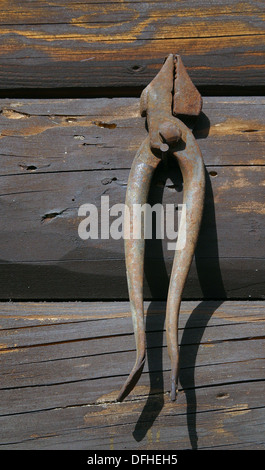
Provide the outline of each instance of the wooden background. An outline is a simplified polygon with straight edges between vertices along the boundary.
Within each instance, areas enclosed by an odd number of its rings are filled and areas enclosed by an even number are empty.
[[[2,328],[1,339],[1,404],[0,408],[1,450],[19,450],[82,449],[88,451],[131,449],[136,450],[162,450],[203,449],[209,450],[264,449],[264,367],[264,303],[259,301],[222,301],[183,302],[181,307],[180,324],[180,375],[178,399],[174,404],[169,400],[170,370],[164,330],[165,302],[145,302],[147,338],[147,362],[140,380],[130,396],[122,403],[116,403],[117,395],[134,361],[135,354],[129,306],[127,302],[104,302],[0,303]]]
[[[208,0],[170,1],[137,1],[122,0],[114,2],[111,0],[99,1],[54,0],[53,2],[4,0],[2,4],[0,15],[0,89],[22,88],[107,87],[141,87],[146,85],[158,71],[165,56],[173,52],[181,55],[191,77],[197,86],[260,87],[264,85],[264,1]]]
[[[1,379],[0,392],[0,449],[22,449],[148,450],[153,449],[265,449],[264,382],[264,282],[265,234],[264,115],[265,101],[264,78],[264,1],[124,1],[5,1],[1,1],[0,22],[0,334]],[[110,205],[124,202],[128,175],[135,152],[146,134],[145,121],[139,115],[139,93],[155,76],[168,53],[179,53],[193,81],[203,95],[203,110],[193,131],[204,157],[207,183],[204,215],[196,253],[185,288],[180,317],[180,392],[176,403],[169,402],[169,366],[164,329],[165,302],[173,255],[167,248],[167,241],[147,240],[144,287],[147,340],[147,362],[141,380],[123,404],[116,403],[116,396],[134,361],[135,349],[126,282],[123,240],[81,240],[78,234],[80,204],[92,203],[99,207],[101,195],[109,196]],[[167,167],[161,165],[154,175],[149,202],[182,203],[182,179],[176,164],[170,159]]]
[[[78,226],[85,217],[78,216],[78,209],[83,204],[92,203],[101,209],[101,195],[109,196],[110,207],[117,203],[124,203],[129,170],[137,148],[146,134],[144,119],[139,117],[139,99],[118,98],[114,99],[48,100],[2,100],[0,119],[1,132],[0,147],[2,158],[0,222],[1,264],[0,299],[128,299],[123,240],[82,240],[78,234]],[[184,298],[264,298],[264,259],[265,255],[264,222],[264,154],[264,121],[265,99],[260,97],[205,97],[203,110],[194,132],[203,154],[206,167],[207,185],[204,217],[196,255],[184,293]],[[167,250],[167,240],[146,241],[145,298],[165,299],[174,252]],[[149,202],[182,203],[182,179],[177,167],[169,160],[167,169],[161,165],[154,178]],[[111,224],[115,217],[110,217]]]

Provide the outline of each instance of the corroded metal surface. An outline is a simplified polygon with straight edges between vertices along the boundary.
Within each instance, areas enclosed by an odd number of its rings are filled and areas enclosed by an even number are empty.
[[[145,244],[143,226],[139,240],[133,237],[134,230],[132,213],[134,204],[146,204],[153,173],[165,152],[170,152],[177,160],[182,173],[184,193],[183,202],[186,206],[186,228],[181,217],[178,238],[178,242],[185,236],[186,240],[184,248],[175,252],[168,293],[166,313],[166,329],[168,350],[171,362],[171,399],[176,400],[178,372],[178,319],[182,294],[194,253],[201,221],[203,208],[205,182],[204,165],[200,151],[192,132],[177,116],[187,115],[192,116],[199,115],[202,105],[201,96],[191,81],[179,56],[170,53],[160,71],[150,84],[143,90],[140,101],[141,115],[147,117],[148,135],[140,147],[133,162],[128,181],[126,200],[128,211],[125,221],[129,236],[125,241],[125,253],[128,287],[137,352],[135,364],[118,397],[118,401],[122,401],[130,392],[137,382],[141,374],[145,362],[146,348],[143,303],[143,278],[144,248]]]

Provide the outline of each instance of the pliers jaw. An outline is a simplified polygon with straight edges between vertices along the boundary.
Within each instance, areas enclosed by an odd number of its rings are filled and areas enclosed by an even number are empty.
[[[174,117],[183,116],[198,116],[202,108],[202,100],[201,96],[188,75],[179,55],[170,54],[166,59],[160,71],[152,81],[143,91],[140,98],[140,110],[142,117],[147,117],[147,122],[150,139],[150,146],[152,150],[156,150],[167,151],[170,144],[179,140],[181,136],[181,131]]]
[[[178,319],[182,295],[192,260],[196,245],[202,216],[205,186],[205,173],[203,161],[199,148],[191,131],[181,120],[186,116],[198,116],[202,108],[202,98],[190,79],[179,55],[170,54],[166,59],[159,73],[143,91],[140,100],[140,114],[147,119],[148,135],[140,147],[134,159],[128,181],[126,196],[126,201],[128,220],[125,213],[125,225],[130,236],[125,240],[125,256],[128,288],[137,352],[135,364],[130,374],[120,392],[117,400],[121,401],[128,395],[139,379],[145,363],[146,346],[144,322],[143,297],[144,234],[138,239],[133,238],[133,208],[135,204],[144,205],[147,201],[150,186],[153,174],[164,153],[168,151],[177,159],[182,173],[184,191],[183,202],[186,206],[186,222],[185,227],[181,218],[178,239],[185,236],[187,240],[183,249],[175,252],[168,293],[166,312],[166,329],[168,350],[171,362],[171,399],[176,400],[178,372]],[[181,140],[185,145],[177,144]]]
[[[201,112],[203,103],[202,98],[200,94],[195,86],[191,80],[187,72],[179,55],[173,55],[174,65],[174,82],[173,101],[172,112],[174,116],[198,116]]]

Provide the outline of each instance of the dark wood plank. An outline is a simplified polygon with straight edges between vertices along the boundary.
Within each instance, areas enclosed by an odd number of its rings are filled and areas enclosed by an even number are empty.
[[[128,299],[125,266],[124,259],[120,260],[106,258],[105,260],[91,260],[87,259],[78,261],[70,260],[66,262],[55,261],[41,263],[37,262],[1,263],[1,299],[48,300],[71,300]],[[223,258],[219,259],[211,258],[198,259],[193,262],[185,288],[183,299],[194,298],[213,298],[218,299],[222,298],[239,299],[264,298],[264,257],[260,259],[242,258]],[[171,270],[171,260],[158,260],[152,259],[147,262],[148,266],[144,279],[144,298],[149,299],[165,299],[168,291],[168,280]]]
[[[144,120],[139,117],[139,99],[92,99],[88,100],[2,100],[0,119],[1,130],[0,149],[2,161],[1,178],[1,278],[0,299],[119,299],[127,298],[123,240],[81,240],[77,233],[82,218],[77,215],[80,205],[93,202],[99,209],[102,195],[110,196],[110,205],[124,202],[129,169],[136,151],[146,132]],[[196,255],[184,293],[184,298],[264,298],[264,118],[264,98],[205,98],[204,113],[199,119],[195,133],[204,156],[207,170],[207,186],[205,212]],[[168,252],[166,240],[161,244],[150,240],[146,244],[145,298],[166,298],[173,252]],[[170,160],[167,171],[161,166],[154,179],[149,201],[169,203],[182,203],[180,174],[175,164]],[[164,192],[162,186],[166,182]]]
[[[162,334],[165,303],[145,303],[147,339],[147,362],[143,375],[132,393],[121,405],[115,402],[117,394],[134,360],[134,343],[128,302],[82,303],[0,303],[1,321],[4,327],[1,332],[1,406],[0,413],[1,429],[0,444],[2,449],[159,449],[182,448],[264,449],[263,429],[264,425],[264,371],[265,367],[263,326],[265,319],[264,302],[182,302],[180,319],[180,384],[177,403],[169,402],[169,364],[165,342]]]
[[[104,298],[127,297],[125,272],[123,240],[82,240],[78,234],[78,225],[84,218],[78,217],[78,205],[93,201],[100,210],[101,195],[106,191],[102,182],[106,178],[110,181],[118,180],[107,186],[111,205],[124,201],[128,170],[117,170],[106,172],[80,172],[18,176],[11,176],[2,181],[1,234],[1,298],[78,298]],[[205,212],[196,257],[198,276],[193,270],[187,286],[191,295],[197,295],[199,282],[203,291],[208,281],[208,297],[226,295],[234,297],[245,287],[245,296],[264,293],[263,282],[264,256],[263,203],[262,182],[264,177],[262,167],[220,167],[218,171],[218,177],[212,179],[214,202],[211,196],[210,179],[207,188],[208,195],[205,206]],[[162,243],[154,241],[146,241],[146,284],[151,295],[161,295],[167,286],[173,252],[167,250],[167,238]],[[181,195],[169,187],[164,194],[164,203],[181,202]],[[231,185],[237,181],[240,182],[235,190]],[[215,203],[215,220],[213,216],[213,203]],[[191,287],[195,277],[197,286]],[[49,214],[58,214],[49,219]],[[218,284],[212,281],[217,278]],[[238,241],[239,235],[241,239],[240,245]],[[157,284],[161,288],[156,291]]]
[[[3,5],[0,14],[1,48],[0,61],[0,88],[5,89],[15,88],[66,87],[115,87],[128,86],[143,87],[154,77],[168,52],[181,54],[192,78],[197,86],[213,85],[256,86],[264,86],[264,4],[260,1],[239,3],[235,1],[219,0],[214,3],[208,0],[200,1],[164,1],[127,2],[119,1],[93,2],[89,1],[53,2],[49,4],[43,1],[33,2],[8,2],[7,6]]]

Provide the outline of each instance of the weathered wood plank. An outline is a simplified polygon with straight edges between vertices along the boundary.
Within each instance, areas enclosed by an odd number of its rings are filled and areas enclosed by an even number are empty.
[[[45,326],[49,325],[74,324],[107,320],[113,323],[116,319],[121,320],[128,326],[127,322],[131,315],[129,303],[125,301],[99,302],[84,302],[76,301],[74,302],[0,302],[0,331],[3,330],[15,329],[19,332],[19,328]],[[212,301],[208,300],[203,302],[199,301],[183,301],[181,304],[180,329],[184,326],[191,311],[199,307],[196,315],[193,319],[192,327],[196,326],[199,327],[205,322],[205,318],[211,317],[213,310],[216,314],[210,319],[214,326],[234,324],[235,318],[240,308],[240,323],[263,321],[263,302],[251,300],[251,303],[244,301]],[[144,302],[144,309],[145,315],[151,315],[152,323],[157,324],[165,313],[165,301],[147,302]]]
[[[227,410],[210,411],[208,403],[215,401],[220,405],[221,400],[217,398],[220,393],[220,387],[214,387],[207,390],[202,389],[198,391],[196,395],[198,402],[203,401],[206,406],[194,418],[193,414],[186,415],[186,406],[184,394],[179,396],[179,405],[173,404],[166,399],[154,398],[152,403],[153,407],[143,413],[145,401],[141,400],[135,402],[120,404],[71,407],[64,409],[58,409],[0,418],[1,427],[5,429],[1,448],[6,450],[25,449],[66,449],[70,450],[123,449],[171,449],[173,445],[175,450],[195,448],[206,449],[222,448],[226,449],[257,448],[264,449],[263,431],[264,427],[264,407],[254,409],[263,389],[255,384],[241,385],[237,388],[233,386],[226,388],[226,392],[231,398]],[[236,395],[238,401],[236,405],[233,399]],[[163,406],[163,413],[159,413]]]
[[[109,195],[111,204],[124,201],[128,171],[138,145],[145,135],[144,120],[139,117],[139,100],[134,99],[92,100],[19,100],[2,100],[0,119],[1,130],[0,149],[2,154],[1,205],[1,298],[127,298],[123,245],[122,240],[100,243],[91,239],[89,244],[78,237],[77,229],[81,219],[77,215],[79,205],[92,201],[99,207],[101,194]],[[198,275],[193,264],[184,295],[188,297],[260,297],[264,295],[263,165],[264,161],[264,98],[206,98],[202,115],[195,130],[210,175],[207,180],[206,208],[197,254]],[[163,247],[166,264],[162,260],[162,248],[147,242],[147,258],[153,261],[147,263],[146,273],[145,296],[166,297],[172,255]],[[181,202],[181,193],[176,193],[174,186],[179,190],[181,182],[175,165],[168,172],[158,171],[153,188],[153,200],[162,198],[161,184],[170,176],[163,193],[163,201],[173,203]],[[59,215],[52,219],[44,218],[51,213]],[[154,272],[160,272],[159,282],[155,277]],[[215,281],[209,285],[207,278]],[[237,242],[240,233],[241,244]]]
[[[145,303],[148,353],[145,370],[137,386],[123,404],[115,403],[118,390],[123,382],[134,359],[130,321],[129,306],[127,302],[117,303],[1,303],[1,321],[3,315],[5,322],[5,329],[1,331],[1,342],[10,341],[1,351],[1,449],[152,449],[213,448],[264,449],[263,429],[264,425],[264,373],[265,367],[263,325],[265,318],[264,302],[183,302],[180,317],[180,390],[176,404],[169,401],[168,386],[169,363],[162,336],[164,303]],[[47,340],[48,323],[53,329],[53,337]],[[27,330],[31,331],[30,343],[26,344]],[[99,327],[93,331],[89,326],[96,323]],[[68,325],[70,330],[67,336],[63,327]],[[80,330],[80,337],[76,337],[77,325]],[[100,334],[108,330],[107,337]],[[94,335],[89,341],[88,334]]]
[[[129,170],[112,170],[103,172],[95,171],[92,175],[85,172],[52,174],[48,173],[25,177],[17,175],[1,179],[1,200],[2,204],[0,209],[1,227],[0,237],[2,262],[37,264],[56,263],[61,260],[65,263],[81,261],[112,259],[120,260],[124,259],[123,239],[115,240],[109,235],[109,239],[101,239],[101,222],[95,223],[98,230],[98,238],[85,240],[80,238],[78,231],[79,224],[87,216],[78,214],[79,206],[92,202],[100,215],[104,211],[102,196],[109,196],[109,208],[118,203],[124,203]],[[198,258],[216,258],[215,229],[218,233],[218,249],[220,258],[263,258],[265,254],[264,241],[264,167],[256,166],[254,167],[220,167],[213,178],[210,174],[214,167],[208,167],[208,178],[203,225],[201,231]],[[163,195],[163,204],[182,204],[181,182],[178,172],[172,180],[168,179],[162,196],[161,182],[165,176],[165,172],[160,171],[154,179],[149,200],[159,202]],[[174,252],[167,249],[167,243],[171,241],[166,235],[162,243],[158,240],[145,241],[148,246],[146,257],[158,260],[161,256],[155,249],[160,243],[163,248],[165,258],[172,259]],[[213,203],[215,207],[216,226],[211,218]],[[109,225],[115,220],[115,216],[110,216]],[[227,233],[233,223],[233,229],[227,238]],[[242,238],[239,245],[238,241],[239,233]],[[211,188],[213,192],[213,201],[210,196]]]
[[[103,377],[90,379],[85,376],[75,380],[71,377],[65,379],[66,371],[63,378],[60,368],[59,370],[61,382],[51,382],[47,384],[27,385],[21,386],[14,382],[14,386],[0,391],[1,399],[0,416],[6,416],[44,411],[63,407],[80,406],[90,404],[114,403],[129,371],[123,371],[123,375]],[[180,368],[179,397],[190,392],[191,396],[196,394],[194,390],[195,386],[206,389],[210,386],[216,386],[223,390],[220,394],[226,395],[225,388],[235,383],[238,388],[243,382],[256,383],[264,379],[264,371],[265,363],[264,358],[251,359],[251,357],[244,360],[240,358],[237,362],[208,365],[203,364],[195,368]],[[149,394],[152,395],[169,394],[169,379],[170,371],[168,367],[162,370],[145,370],[141,377],[140,385],[138,384],[126,402],[137,400],[147,400]],[[36,365],[34,373],[43,376],[45,364],[39,364],[38,370]],[[72,371],[73,365],[72,361],[67,361],[64,368]],[[84,359],[79,365],[84,374],[87,363]],[[124,356],[119,356],[117,360],[126,360]],[[247,346],[243,342],[241,347]],[[218,408],[221,406],[216,401]],[[55,361],[54,366],[58,366]]]
[[[192,78],[197,86],[206,85],[263,86],[264,68],[263,54],[264,50],[264,4],[260,1],[239,3],[235,1],[219,0],[215,3],[205,0],[199,3],[195,1],[179,1],[93,2],[89,1],[79,2],[30,2],[22,1],[18,3],[13,0],[3,7],[0,12],[1,49],[0,64],[0,88],[81,87],[98,87],[145,86],[157,72],[165,56],[171,52],[181,54]]]
[[[1,175],[71,171],[121,169],[127,169],[131,167],[132,160],[141,142],[146,135],[145,120],[140,117],[139,99],[131,98],[117,99],[18,100],[0,99],[0,119],[1,137],[0,141]],[[264,119],[265,97],[204,97],[203,112],[197,121],[194,133],[200,146],[206,165],[264,165],[264,134],[265,128]]]
[[[12,381],[14,387],[25,387],[38,386],[55,383],[54,368],[54,361],[57,361],[56,383],[63,383],[65,378],[59,374],[69,374],[69,369],[73,371],[72,381],[84,379],[88,380],[110,376],[109,366],[112,364],[111,372],[114,377],[126,374],[127,362],[132,363],[135,346],[129,304],[116,302],[112,306],[108,303],[101,305],[87,303],[83,304],[78,303],[26,304],[26,308],[20,309],[20,304],[10,304],[9,309],[13,314],[10,318],[6,315],[3,307],[3,313],[9,326],[1,331],[1,351],[4,363],[1,372],[2,376],[1,388],[9,388]],[[264,302],[206,302],[183,302],[181,307],[180,322],[180,342],[186,352],[182,360],[182,367],[188,367],[193,350],[200,348],[197,360],[199,365],[214,365],[232,362],[226,354],[230,354],[234,361],[264,359],[264,350],[256,344],[263,344]],[[164,327],[165,303],[146,303],[146,329],[148,333],[148,349],[165,347]],[[13,319],[24,318],[26,309],[35,319],[35,325],[17,326]],[[63,309],[63,316],[72,312],[73,320],[57,323]],[[34,368],[42,367],[40,363],[44,363],[43,376],[34,374]],[[239,340],[242,344],[247,341],[249,347],[242,350],[236,345]],[[83,318],[81,322],[74,319],[81,309]],[[125,359],[123,372],[121,361],[117,358],[121,353]],[[88,361],[85,369],[79,369],[81,361]],[[159,369],[158,363],[151,364],[151,371]],[[168,370],[169,364],[167,359],[164,367]],[[86,320],[91,316],[100,318]],[[71,365],[65,366],[68,360]],[[46,307],[47,313],[42,312]]]
[[[78,234],[78,226],[82,219],[77,215],[80,205],[93,202],[100,209],[101,195],[110,196],[110,206],[124,201],[128,174],[135,152],[145,135],[144,120],[139,117],[139,99],[92,100],[1,100],[0,124],[1,128],[0,150],[3,163],[1,173],[1,278],[0,299],[74,299],[127,298],[123,240],[81,240]],[[264,132],[264,98],[205,98],[204,113],[199,119],[195,133],[204,156],[207,170],[207,184],[205,212],[196,255],[184,293],[185,298],[240,298],[263,298],[264,294]],[[167,251],[167,239],[161,244],[147,240],[145,292],[146,298],[162,298],[166,296],[173,253]],[[176,204],[182,202],[180,173],[172,160],[167,171],[161,166],[154,179],[150,200]]]
[[[106,258],[105,260],[91,260],[87,259],[78,261],[71,260],[66,262],[22,263],[2,262],[0,272],[1,278],[1,299],[45,300],[50,299],[73,300],[80,299],[84,300],[113,299],[128,299],[125,266],[124,259],[120,260]],[[264,259],[238,258],[233,259],[229,258],[203,258],[193,262],[185,288],[183,298],[217,298],[247,299],[264,298]],[[146,299],[165,299],[168,291],[168,281],[171,270],[171,264],[170,260],[163,261],[154,259],[147,262],[148,266],[144,280],[144,295]]]
[[[2,198],[1,215],[1,298],[69,298],[104,298],[127,297],[123,240],[82,240],[78,234],[78,226],[84,218],[78,216],[79,205],[93,202],[100,211],[101,195],[105,193],[110,196],[110,206],[124,201],[128,170],[88,173],[80,172],[18,176],[11,176],[1,181]],[[263,167],[219,167],[218,176],[208,180],[205,212],[196,257],[198,276],[195,271],[195,262],[186,289],[191,297],[205,289],[208,280],[208,296],[238,296],[245,286],[245,296],[264,295],[264,248]],[[173,252],[167,250],[168,239],[161,241],[146,241],[146,272],[145,291],[163,297],[168,281]],[[165,189],[163,203],[181,203],[181,194],[171,189],[171,184]],[[158,202],[161,195],[161,188],[154,186],[154,193]],[[107,185],[101,184],[106,178],[112,183]],[[197,279],[196,284],[192,287],[193,279]],[[219,283],[209,282],[215,278]],[[155,285],[161,286],[157,292]],[[212,209],[215,203],[215,215]],[[242,276],[243,271],[248,277]]]
[[[0,330],[16,329],[22,327],[63,324],[90,321],[112,320],[117,318],[127,322],[126,318],[131,318],[130,307],[128,302],[123,301],[101,302],[84,302],[77,301],[73,302],[0,302]],[[255,322],[263,321],[263,302],[251,300],[251,303],[244,301],[212,301],[208,300],[204,302],[198,301],[183,301],[181,304],[180,327],[184,326],[191,311],[197,309],[193,319],[192,327],[197,326],[199,327],[205,323],[205,318],[211,317],[211,323],[215,326],[222,325],[233,324],[240,309],[240,324],[248,321]],[[165,314],[165,301],[155,302],[144,302],[144,312],[152,317],[152,322],[160,321],[161,316]],[[213,311],[216,312],[212,318],[211,316]]]
[[[99,325],[98,320],[67,321],[66,323],[57,321],[28,326],[18,327],[15,322],[13,327],[0,330],[3,343],[1,350],[21,348],[27,348],[33,346],[73,340],[76,341],[89,341],[98,337],[104,339],[114,335],[118,342],[120,336],[132,335],[132,329],[131,320],[128,316],[124,318],[116,318],[112,319],[110,316],[105,320],[101,320]],[[250,326],[246,320],[238,319],[239,323],[234,324],[229,320],[222,325],[216,324],[223,327],[218,330],[218,339],[227,340],[248,338],[248,336],[255,337],[259,336],[261,325],[265,320],[260,312],[261,318],[254,320]],[[150,335],[150,340],[152,345],[156,342],[151,338],[156,336],[156,332],[163,330],[163,326],[165,310],[165,303],[163,313],[153,315],[149,320],[150,312],[148,314],[148,324]],[[212,330],[208,330],[203,340],[206,343],[213,341],[212,334]],[[204,328],[197,322],[197,329],[199,337]],[[94,355],[94,348],[89,346],[88,355]],[[180,332],[184,328],[183,324],[180,324]],[[124,343],[128,345],[128,337]],[[14,309],[16,304],[12,304]],[[108,353],[108,349],[103,350]],[[211,334],[208,338],[207,333]],[[31,336],[34,332],[34,338]],[[121,343],[121,351],[123,347]],[[203,319],[201,321],[203,326]]]

